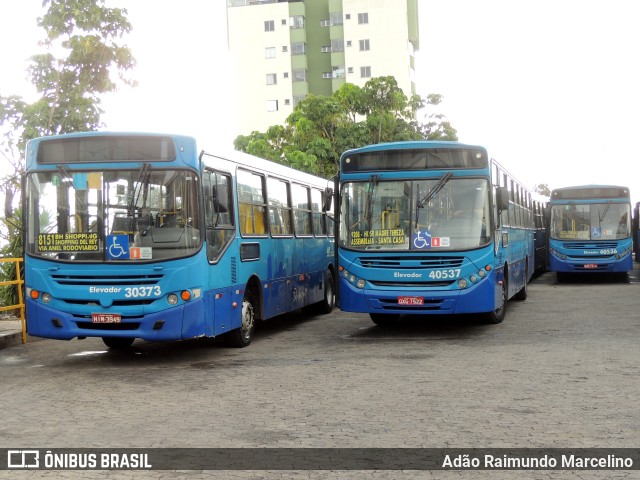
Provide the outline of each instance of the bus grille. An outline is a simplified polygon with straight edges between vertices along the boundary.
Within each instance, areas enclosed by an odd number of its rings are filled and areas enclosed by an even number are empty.
[[[563,247],[569,249],[613,249],[618,247],[618,243],[614,241],[615,242],[567,242],[563,243]]]
[[[424,268],[456,268],[462,265],[464,257],[423,256],[415,256],[407,257],[404,256],[400,257],[374,257],[360,258],[359,261],[363,268],[369,268],[409,269]]]
[[[147,275],[133,275],[111,276],[100,276],[100,277],[85,275],[51,275],[52,280],[60,285],[77,286],[97,286],[148,285],[155,285],[159,283],[164,275],[161,274],[151,274]]]

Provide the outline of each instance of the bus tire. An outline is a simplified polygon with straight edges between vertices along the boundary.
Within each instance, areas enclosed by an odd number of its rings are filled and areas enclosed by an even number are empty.
[[[397,322],[399,318],[399,314],[391,314],[369,313],[370,317],[373,323],[379,326],[389,326],[393,325]]]
[[[324,288],[324,297],[322,301],[317,304],[317,312],[321,314],[327,314],[331,313],[335,305],[334,284],[333,276],[330,270],[325,271]]]
[[[241,322],[240,327],[225,334],[225,342],[228,346],[236,348],[243,348],[249,345],[252,340],[255,327],[256,317],[255,313],[256,305],[254,298],[251,291],[246,290],[242,301]]]
[[[527,299],[528,293],[528,259],[525,269],[524,286],[514,295],[514,299],[521,301],[523,301]]]
[[[492,324],[497,324],[501,323],[504,319],[506,315],[508,295],[507,272],[505,268],[504,272],[505,272],[504,278],[502,284],[502,300],[501,305],[492,312],[487,313],[485,317],[487,323]]]
[[[129,348],[134,342],[135,338],[110,337],[102,337],[104,344],[108,347],[112,349],[121,350]]]

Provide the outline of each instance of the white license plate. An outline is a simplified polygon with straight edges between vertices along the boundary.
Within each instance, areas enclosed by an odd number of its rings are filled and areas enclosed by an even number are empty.
[[[585,264],[584,263],[583,268],[588,269],[597,269],[598,267],[598,265],[596,264]]]
[[[398,305],[423,305],[424,303],[424,298],[422,297],[408,296],[399,296],[397,300],[398,300]]]
[[[118,314],[93,313],[92,314],[92,323],[121,323],[121,316],[122,315]]]

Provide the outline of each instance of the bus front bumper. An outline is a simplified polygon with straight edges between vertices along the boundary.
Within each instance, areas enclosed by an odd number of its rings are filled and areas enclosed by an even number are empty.
[[[438,314],[460,314],[490,312],[495,310],[496,289],[492,278],[486,278],[466,288],[448,291],[444,290],[391,289],[387,290],[379,289],[359,289],[341,277],[340,282],[340,310],[351,312],[390,314],[417,314],[421,315]],[[399,305],[399,297],[419,297],[423,299],[423,305]]]
[[[124,319],[118,323],[92,323],[91,318],[77,316],[54,309],[48,307],[30,299],[26,299],[26,317],[27,331],[29,335],[47,338],[68,340],[73,338],[96,337],[107,337],[138,338],[149,341],[169,341],[204,336],[204,302],[199,299],[183,305],[129,319]]]

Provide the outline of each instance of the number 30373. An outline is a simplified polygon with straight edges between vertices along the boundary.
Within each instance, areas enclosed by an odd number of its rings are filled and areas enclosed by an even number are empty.
[[[149,287],[129,287],[125,288],[125,298],[151,297],[153,296],[158,297],[162,294],[160,286],[151,286]]]

